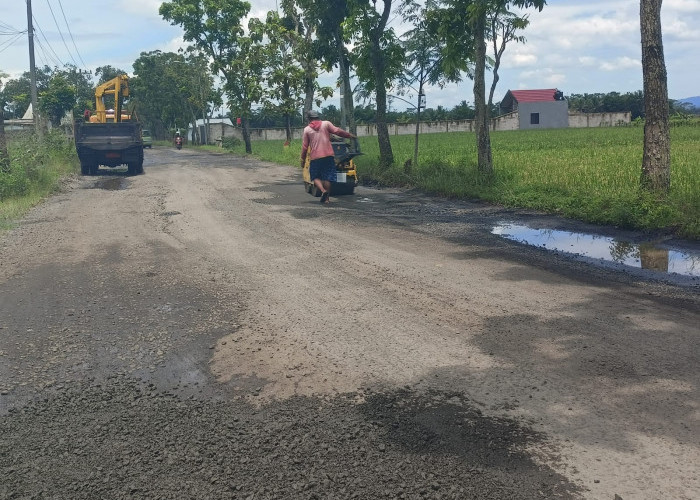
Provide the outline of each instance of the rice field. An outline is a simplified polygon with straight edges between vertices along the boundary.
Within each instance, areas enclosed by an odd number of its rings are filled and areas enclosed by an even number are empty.
[[[643,131],[641,127],[629,127],[491,132],[492,150],[495,174],[485,179],[476,169],[476,143],[474,135],[469,133],[424,134],[419,137],[419,165],[412,165],[414,136],[392,136],[395,166],[384,172],[377,167],[378,145],[375,137],[360,138],[360,146],[365,155],[356,159],[361,181],[415,187],[448,197],[479,199],[511,207],[520,207],[540,210],[590,222],[654,231],[659,230],[694,239],[700,239],[700,127],[672,127],[672,154],[671,191],[666,199],[658,200],[639,189],[643,144]],[[287,149],[278,141],[253,142],[254,154],[265,160],[298,166],[300,142],[292,143]]]

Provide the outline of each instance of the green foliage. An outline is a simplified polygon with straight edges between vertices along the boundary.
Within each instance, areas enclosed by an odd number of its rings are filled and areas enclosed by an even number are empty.
[[[26,134],[8,137],[8,150],[10,158],[10,172],[0,172],[0,205],[13,198],[31,196],[43,196],[51,192],[56,186],[61,176],[73,171],[77,163],[77,157],[72,143],[60,132],[55,131],[45,135],[41,142],[34,134]]]
[[[213,76],[208,68],[208,61],[201,54],[191,51],[177,54],[170,52],[153,51],[141,53],[140,57],[133,63],[135,77],[130,80],[131,94],[131,102],[141,122],[158,138],[166,138],[169,128],[183,127],[195,118],[204,118],[212,108],[221,104],[221,96],[214,88]]]
[[[700,239],[700,127],[675,127],[672,131],[672,176],[671,189],[666,199],[658,199],[639,188],[639,169],[642,155],[643,131],[636,127],[626,127],[498,132],[492,134],[495,170],[491,176],[480,174],[476,164],[476,146],[471,133],[425,134],[421,136],[421,148],[418,168],[407,162],[413,157],[413,136],[395,136],[393,141],[397,162],[391,169],[378,168],[379,150],[375,139],[368,137],[360,140],[364,155],[356,158],[361,182],[414,187],[443,196],[468,199],[476,198],[508,206],[540,210],[590,222],[646,230],[666,230],[685,237]],[[256,143],[257,155],[265,160],[298,166],[300,143],[295,143],[285,150],[279,140]]]
[[[224,137],[222,140],[222,146],[224,149],[236,151],[244,145],[241,140],[235,137]]]
[[[47,88],[39,96],[39,109],[43,115],[47,117],[54,126],[58,126],[61,120],[66,114],[66,112],[73,110],[75,103],[75,87],[71,86],[69,82],[64,75],[56,74],[51,79]]]
[[[0,102],[5,102],[5,119],[18,119],[22,117],[31,103],[30,80],[30,73],[25,71],[22,76],[16,79],[11,79],[5,82],[0,93]],[[53,73],[52,68],[45,66],[42,68],[36,68],[36,78],[37,92],[40,93],[47,89],[49,81]]]

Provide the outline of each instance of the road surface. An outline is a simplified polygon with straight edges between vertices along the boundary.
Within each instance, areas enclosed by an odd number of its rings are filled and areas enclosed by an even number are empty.
[[[104,168],[98,176],[76,178],[0,238],[0,487],[0,498],[362,498],[471,498],[700,499],[700,297],[698,283],[598,266],[504,240],[490,231],[501,220],[524,220],[580,229],[585,225],[476,203],[436,199],[411,191],[358,187],[355,196],[333,197],[329,207],[304,192],[298,170],[243,158],[188,149],[155,148],[146,152],[145,175],[130,177]]]

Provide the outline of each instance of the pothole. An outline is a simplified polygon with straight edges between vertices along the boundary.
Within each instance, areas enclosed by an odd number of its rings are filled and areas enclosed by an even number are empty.
[[[114,177],[107,179],[101,179],[96,182],[94,187],[100,189],[116,191],[117,190],[123,190],[127,188],[129,183],[125,178]]]

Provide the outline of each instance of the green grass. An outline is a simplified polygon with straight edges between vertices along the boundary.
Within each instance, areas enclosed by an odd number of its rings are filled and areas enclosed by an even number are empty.
[[[418,165],[405,165],[413,156],[413,136],[395,136],[391,137],[396,166],[386,171],[378,167],[378,145],[375,137],[360,138],[360,146],[365,155],[356,159],[361,181],[386,185],[413,187],[451,198],[480,199],[505,206],[535,209],[590,222],[651,231],[661,230],[694,239],[700,239],[700,127],[672,127],[672,168],[671,191],[665,200],[658,200],[639,188],[643,143],[642,127],[627,127],[497,132],[491,134],[495,175],[485,178],[477,172],[475,136],[469,133],[426,134],[420,136]],[[254,155],[267,161],[298,166],[300,140],[285,148],[281,141],[257,141],[252,143]],[[244,152],[242,144],[232,149],[239,154]]]
[[[0,172],[0,230],[10,228],[14,221],[22,216],[31,208],[56,190],[63,178],[78,171],[78,160],[73,144],[60,133],[46,134],[42,141],[31,135],[8,138],[8,151],[10,155],[11,164],[9,172]]]

